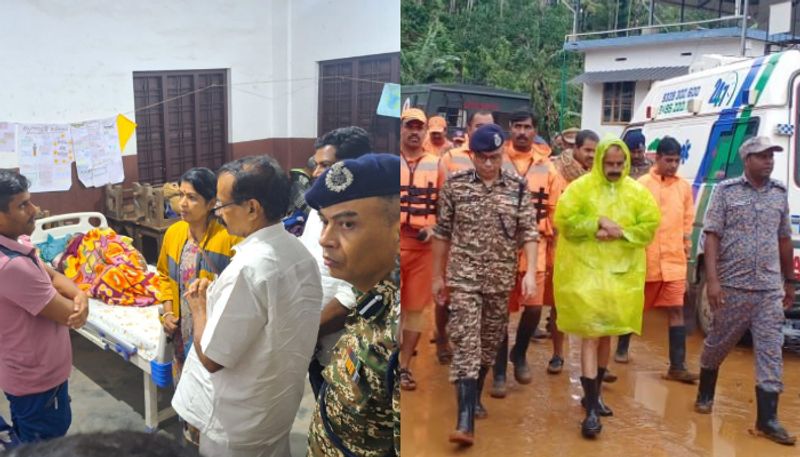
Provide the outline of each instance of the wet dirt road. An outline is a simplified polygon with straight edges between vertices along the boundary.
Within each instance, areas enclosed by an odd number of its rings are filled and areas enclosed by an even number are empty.
[[[668,364],[666,317],[657,311],[645,314],[644,336],[631,341],[631,363],[624,365],[611,362],[609,369],[620,377],[615,384],[604,384],[604,400],[614,411],[614,417],[602,418],[603,430],[598,439],[591,441],[582,438],[579,431],[583,413],[579,403],[582,392],[580,385],[579,345],[567,340],[565,369],[558,375],[548,375],[545,368],[551,354],[551,340],[533,341],[527,354],[534,373],[534,383],[523,386],[513,382],[513,367],[509,365],[509,393],[505,399],[495,399],[488,396],[489,380],[482,399],[490,417],[476,421],[476,442],[471,448],[459,448],[446,440],[455,423],[456,403],[454,387],[447,382],[447,367],[436,363],[434,345],[427,343],[428,332],[420,343],[419,354],[411,366],[419,387],[414,392],[402,392],[402,455],[418,457],[463,456],[556,456],[560,457],[579,456],[706,456],[723,457],[800,456],[800,447],[785,447],[751,435],[755,420],[755,402],[753,356],[750,348],[737,347],[721,366],[713,415],[702,415],[692,412],[697,387],[660,379]],[[780,399],[779,417],[790,433],[800,434],[800,356],[784,351],[784,380],[786,388]],[[698,331],[687,340],[688,364],[692,370],[698,370],[702,338]]]

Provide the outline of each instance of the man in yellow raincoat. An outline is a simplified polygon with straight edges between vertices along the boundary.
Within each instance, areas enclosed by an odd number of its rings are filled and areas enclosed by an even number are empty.
[[[554,273],[555,302],[558,309],[557,325],[560,330],[582,337],[581,355],[582,383],[586,416],[581,426],[584,437],[595,437],[601,430],[600,415],[609,416],[613,413],[600,401],[600,387],[610,354],[610,336],[641,332],[646,266],[645,248],[652,240],[660,222],[660,211],[651,193],[642,185],[629,177],[631,162],[629,149],[621,139],[609,137],[598,144],[592,171],[568,185],[557,205],[554,221],[559,235],[556,250]]]

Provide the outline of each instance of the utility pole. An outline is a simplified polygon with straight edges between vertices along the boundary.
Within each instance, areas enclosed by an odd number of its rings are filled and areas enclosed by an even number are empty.
[[[743,5],[742,6],[742,17],[741,40],[741,56],[744,57],[746,53],[746,38],[748,15],[748,10],[749,0],[742,0]]]
[[[573,14],[572,40],[570,41],[575,41],[578,30],[578,15],[580,11],[580,0],[575,0],[574,7],[569,4],[567,0],[561,0],[562,4],[570,10]]]

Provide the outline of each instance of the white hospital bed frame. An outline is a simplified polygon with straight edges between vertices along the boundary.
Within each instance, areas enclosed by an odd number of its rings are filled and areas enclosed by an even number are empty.
[[[144,391],[144,418],[147,431],[152,432],[156,431],[159,423],[173,417],[176,413],[171,406],[163,410],[158,410],[157,386],[152,379],[152,375],[150,361],[141,356],[136,350],[136,346],[127,342],[121,337],[106,334],[92,324],[92,316],[90,312],[86,325],[75,331],[96,345],[104,350],[111,350],[115,352],[127,361],[132,363],[143,371]],[[70,235],[79,232],[84,233],[93,228],[100,227],[107,228],[108,224],[104,214],[96,212],[83,212],[79,213],[70,213],[48,217],[37,220],[31,239],[34,244],[45,242],[48,234],[56,238]],[[157,353],[157,361],[162,362],[169,360],[167,353],[167,342],[166,333],[161,329]],[[45,229],[45,225],[56,223],[57,226]],[[91,223],[93,219],[99,221],[99,225],[95,226]],[[124,348],[133,348],[132,352]]]

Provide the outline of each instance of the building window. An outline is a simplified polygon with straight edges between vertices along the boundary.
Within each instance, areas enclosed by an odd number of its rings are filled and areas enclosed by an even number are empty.
[[[400,62],[399,53],[391,53],[319,62],[320,70],[318,124],[318,136],[336,128],[354,125],[364,128],[370,135],[372,147],[375,151],[399,153],[399,119],[376,115],[376,110],[385,82],[400,83]]]
[[[603,111],[602,122],[606,124],[623,123],[627,123],[631,121],[633,108],[635,86],[635,82],[630,81],[628,82],[616,82],[604,83],[603,92]]]
[[[192,70],[194,71],[133,72],[137,130],[137,158],[140,181],[154,184],[175,181],[189,168],[201,166],[216,170],[228,159],[227,122],[227,79],[226,70]]]

